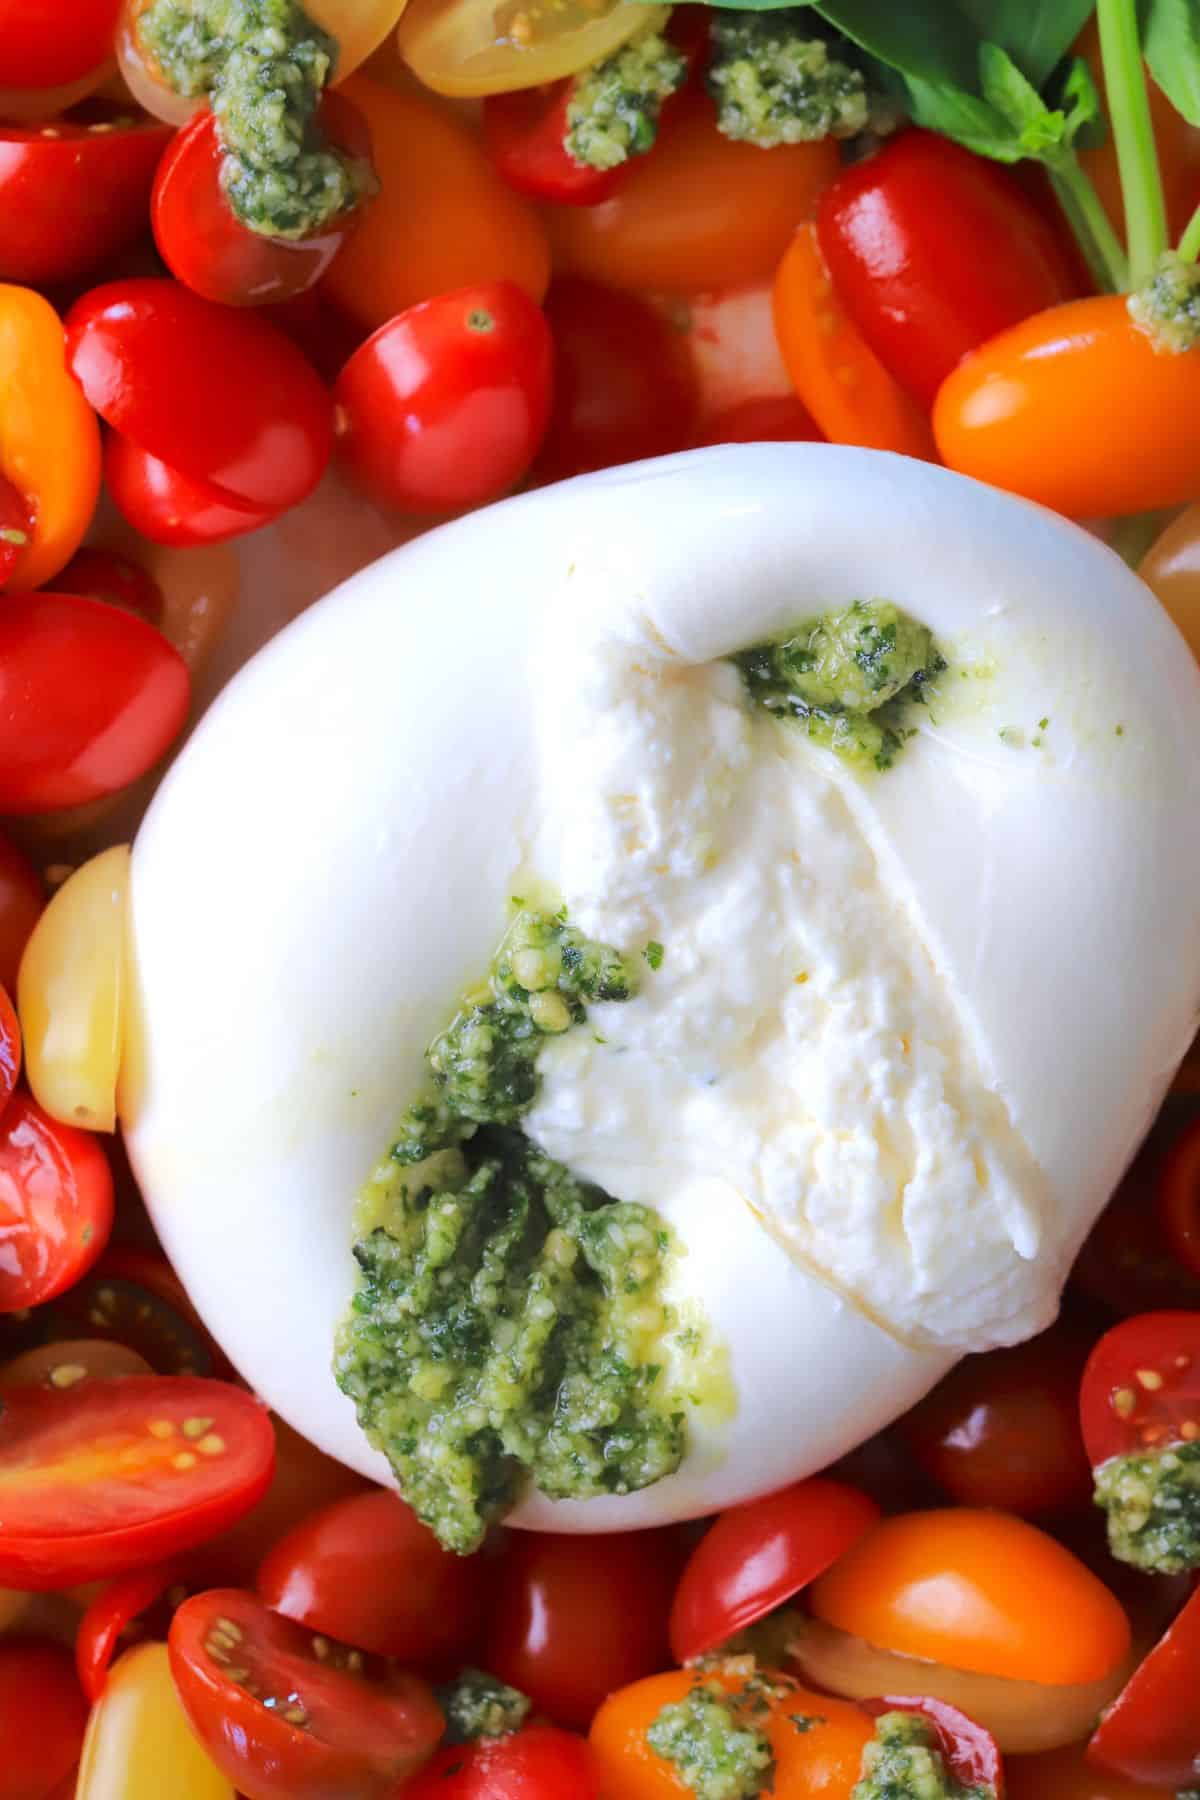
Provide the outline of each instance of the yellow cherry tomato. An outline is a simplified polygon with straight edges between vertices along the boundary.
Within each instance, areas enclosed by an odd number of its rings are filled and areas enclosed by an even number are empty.
[[[117,846],[94,858],[68,878],[46,907],[24,951],[18,977],[18,1010],[22,1021],[26,1075],[37,1101],[52,1117],[72,1125],[110,1132],[115,1128],[117,1080],[120,1072],[127,905],[130,859],[129,846]]]
[[[1191,648],[1193,654],[1200,662],[1200,504],[1194,504],[1171,523],[1156,540],[1139,567],[1139,574],[1154,592]]]
[[[235,1788],[212,1762],[192,1732],[174,1687],[165,1644],[151,1643],[128,1650],[111,1668],[102,1699],[93,1707],[82,1752],[75,1800],[167,1800],[231,1800],[235,1800]]]
[[[413,0],[399,27],[398,40],[404,58],[425,86],[450,96],[479,96],[541,85],[566,77],[604,58],[641,30],[659,28],[666,20],[668,8],[629,4],[627,0]]]

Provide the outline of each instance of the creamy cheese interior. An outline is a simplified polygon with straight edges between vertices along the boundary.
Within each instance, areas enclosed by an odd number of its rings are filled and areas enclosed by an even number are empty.
[[[549,1041],[539,1060],[543,1088],[525,1129],[551,1155],[621,1198],[656,1205],[666,1193],[745,1211],[745,1230],[767,1229],[789,1252],[899,1337],[913,1343],[973,1350],[1026,1337],[1054,1316],[1061,1273],[1045,1180],[983,1073],[965,1013],[922,939],[919,919],[889,887],[834,758],[746,701],[739,673],[724,661],[690,666],[620,640],[549,660],[536,686],[543,786],[531,864],[553,878],[581,929],[628,952],[655,945],[633,1001],[590,1008],[589,1028]],[[904,780],[903,767],[874,779]]]

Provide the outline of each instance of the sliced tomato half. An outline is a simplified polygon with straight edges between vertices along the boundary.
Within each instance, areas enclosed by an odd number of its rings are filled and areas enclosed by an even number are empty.
[[[1088,1744],[1087,1759],[1102,1767],[1156,1787],[1181,1790],[1194,1788],[1200,1764],[1200,1593],[1198,1587],[1158,1644],[1149,1652],[1109,1710]]]
[[[1115,1456],[1164,1449],[1170,1444],[1200,1438],[1200,1312],[1154,1312],[1127,1319],[1106,1333],[1093,1349],[1082,1377],[1080,1403],[1085,1448],[1094,1468]]]
[[[114,1202],[112,1174],[98,1136],[52,1119],[26,1092],[13,1093],[0,1118],[0,1313],[23,1310],[47,1302],[79,1280],[105,1248],[112,1226]],[[0,1015],[0,1096],[3,1092],[3,1019]],[[0,1508],[0,1538],[4,1514]]]
[[[79,1625],[76,1638],[76,1667],[81,1685],[90,1702],[98,1701],[104,1691],[109,1668],[119,1646],[142,1616],[150,1610],[174,1584],[176,1576],[170,1564],[155,1564],[116,1579],[105,1586],[90,1604]]]
[[[998,1800],[1003,1800],[1004,1788],[1003,1762],[997,1743],[991,1732],[948,1703],[937,1698],[888,1696],[862,1702],[864,1710],[876,1718],[890,1712],[916,1713],[925,1718],[936,1731],[941,1751],[951,1772],[962,1787],[974,1790],[980,1788],[990,1790]]]

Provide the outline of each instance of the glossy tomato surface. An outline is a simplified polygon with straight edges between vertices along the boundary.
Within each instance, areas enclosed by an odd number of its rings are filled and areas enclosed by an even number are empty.
[[[98,1137],[51,1119],[28,1094],[17,1093],[0,1115],[0,1313],[41,1305],[70,1287],[90,1268],[107,1244],[113,1217],[113,1181],[106,1157]],[[3,1036],[3,1019],[0,1007],[0,1041]]]
[[[70,83],[110,61],[121,0],[72,0],[69,18],[65,16],[61,0],[0,0],[0,78],[6,86],[31,89],[52,88]]]
[[[1114,1770],[1130,1779],[1174,1789],[1183,1788],[1194,1779],[1200,1759],[1200,1711],[1195,1700],[1200,1687],[1200,1589],[1196,1590],[1163,1637],[1135,1671],[1126,1687],[1105,1714],[1089,1745],[1088,1757],[1098,1768]]]
[[[1102,1337],[1091,1353],[1083,1376],[1080,1404],[1084,1442],[1093,1467],[1113,1456],[1155,1449],[1200,1436],[1200,1312],[1164,1312],[1138,1315],[1119,1324]]]
[[[80,1622],[76,1638],[76,1667],[80,1683],[89,1701],[96,1702],[104,1691],[110,1666],[122,1641],[128,1637],[137,1620],[163,1596],[176,1580],[171,1564],[154,1564],[121,1577],[105,1585],[92,1601]]]
[[[481,118],[484,145],[496,169],[510,187],[535,199],[568,205],[592,205],[610,196],[620,186],[625,174],[624,166],[605,171],[576,162],[568,152],[564,141],[568,130],[567,108],[576,83],[570,79],[542,88],[526,88],[485,96]]]
[[[276,516],[275,512],[235,502],[210,483],[195,480],[149,453],[131,440],[115,432],[110,434],[105,449],[105,477],[109,491],[124,520],[150,542],[172,548],[185,548],[222,543],[261,528]]]
[[[405,1800],[600,1800],[599,1772],[585,1740],[546,1724],[533,1724],[506,1738],[481,1740],[468,1746],[446,1746],[438,1751],[426,1769],[404,1791]]]
[[[127,118],[89,124],[60,120],[50,124],[0,125],[0,279],[37,285],[66,281],[94,270],[129,245],[145,229],[147,206],[156,169],[171,138],[169,127],[150,122],[135,123]],[[0,61],[0,84],[6,76]]]
[[[21,1040],[20,1027],[15,1007],[6,989],[0,984],[0,1115],[4,1111],[15,1085],[20,1066],[21,1052]]]

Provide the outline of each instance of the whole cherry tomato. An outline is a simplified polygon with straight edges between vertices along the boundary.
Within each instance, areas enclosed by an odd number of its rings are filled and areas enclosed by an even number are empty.
[[[682,335],[641,299],[583,279],[565,278],[552,284],[545,307],[555,346],[554,406],[536,470],[539,479],[550,481],[687,448],[694,435],[698,408],[697,384]]]
[[[483,142],[496,169],[510,187],[533,198],[568,205],[593,205],[613,194],[624,179],[628,164],[607,171],[575,162],[564,143],[569,129],[568,108],[576,83],[570,78],[545,88],[526,88],[485,96],[482,109]]]
[[[50,88],[70,83],[111,60],[120,0],[73,0],[69,17],[65,15],[60,0],[0,0],[0,71],[5,85],[20,88]]]
[[[866,341],[892,375],[925,406],[931,406],[942,381],[969,352],[1011,325],[1073,296],[1075,281],[1051,225],[1010,174],[943,138],[922,131],[907,131],[844,171],[823,195],[817,210],[817,236],[837,292]]]
[[[0,834],[0,983],[11,995],[15,993],[18,969],[21,956],[44,905],[44,897],[41,881],[31,863],[9,839]]]
[[[546,429],[551,400],[553,353],[549,331],[540,309],[515,284],[500,283],[452,292],[410,308],[376,332],[346,365],[335,387],[340,452],[343,462],[368,495],[381,504],[422,516],[492,501],[512,488],[528,470]]]
[[[468,1745],[449,1745],[437,1751],[427,1768],[404,1789],[404,1800],[599,1800],[598,1769],[584,1739],[544,1724],[533,1724],[507,1737],[480,1740]]]
[[[1094,1468],[1114,1456],[1162,1448],[1200,1435],[1200,1312],[1162,1312],[1138,1315],[1120,1323],[1102,1337],[1091,1353],[1082,1379],[1080,1409],[1085,1447]]]
[[[703,445],[766,442],[821,441],[824,435],[799,400],[792,395],[778,395],[746,400],[715,415],[705,424],[698,441]]]
[[[258,1800],[327,1800],[344,1795],[360,1800],[384,1800],[427,1761],[442,1734],[443,1716],[426,1683],[385,1666],[368,1667],[360,1652],[346,1652],[272,1612],[251,1595],[235,1589],[217,1589],[186,1600],[172,1619],[168,1643],[175,1683],[191,1724],[217,1766]]]
[[[532,1699],[536,1707],[563,1725],[586,1727],[600,1702],[616,1688],[671,1663],[666,1623],[681,1559],[679,1541],[672,1531],[650,1531],[591,1538],[527,1533],[514,1535],[497,1569],[483,1665]]]
[[[6,1800],[44,1800],[73,1769],[79,1758],[88,1712],[69,1653],[58,1645],[27,1638],[9,1638],[0,1643],[0,1788]]]
[[[108,436],[104,460],[105,479],[112,498],[126,522],[152,543],[180,549],[226,542],[258,529],[278,516],[274,509],[253,508],[237,502],[210,483],[193,480],[117,432]]]
[[[71,121],[0,126],[0,279],[39,285],[65,281],[91,271],[126,248],[143,231],[155,171],[171,136],[167,126],[122,117],[85,124]]]
[[[51,1119],[27,1094],[14,1094],[0,1116],[0,1313],[43,1304],[75,1283],[103,1252],[113,1222],[113,1185],[109,1166],[98,1137]]]
[[[1176,1138],[1166,1153],[1160,1172],[1158,1194],[1159,1216],[1165,1238],[1186,1269],[1200,1279],[1200,1117],[1196,1117]]]

